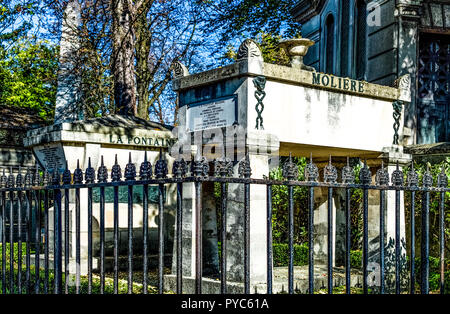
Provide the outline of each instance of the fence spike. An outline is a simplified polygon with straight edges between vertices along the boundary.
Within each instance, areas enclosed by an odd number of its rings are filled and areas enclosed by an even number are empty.
[[[437,183],[438,187],[443,188],[447,188],[448,184],[448,178],[445,172],[445,169],[444,164],[441,169],[441,171],[439,175],[438,176]]]
[[[7,184],[8,179],[5,173],[5,168],[3,168],[3,173],[1,177],[0,178],[0,184],[2,188],[4,188],[8,185]]]
[[[129,160],[125,168],[125,174],[124,172],[125,180],[128,181],[134,181],[136,177],[136,168],[134,164],[132,162],[131,156],[131,152],[129,152]]]
[[[248,152],[245,157],[239,162],[238,171],[239,176],[245,178],[250,178],[252,173],[251,168],[249,157],[249,156]]]
[[[364,166],[360,171],[359,177],[361,184],[368,185],[372,182],[371,173],[369,168],[368,167],[366,159],[364,159]]]
[[[349,157],[347,157],[347,162],[346,166],[343,167],[342,172],[342,182],[345,183],[350,184],[354,184],[355,180],[354,170],[351,166],[350,168]]]
[[[328,183],[336,183],[337,179],[337,169],[332,165],[331,156],[330,154],[329,159],[329,163],[324,169],[324,181]]]
[[[62,181],[64,185],[68,185],[71,184],[72,178],[71,173],[68,167],[68,162],[66,159],[65,165],[65,169],[62,176]]]
[[[292,155],[290,151],[288,162],[287,162],[283,165],[282,174],[287,180],[297,180],[298,178],[298,168],[296,164],[292,162]]]
[[[95,170],[91,165],[91,159],[89,156],[88,161],[88,167],[85,172],[85,183],[94,183],[95,177]]]
[[[35,172],[33,178],[33,186],[40,186],[42,182],[42,179],[39,172],[39,167],[37,162],[36,161],[35,168]]]
[[[24,181],[24,186],[28,188],[31,187],[32,183],[32,175],[30,167],[27,167],[27,168]]]
[[[152,166],[150,162],[148,162],[147,155],[147,151],[145,151],[144,157],[144,161],[141,163],[140,168],[139,177],[140,175],[140,180],[146,180],[151,179],[152,175]]]
[[[422,186],[426,188],[432,187],[433,183],[433,178],[429,170],[429,165],[427,162],[427,169],[423,176],[422,181]]]
[[[118,164],[117,155],[116,153],[115,158],[115,163],[112,167],[111,174],[111,178],[113,182],[117,182],[121,180],[122,176],[121,169],[120,165]]]
[[[403,186],[404,180],[404,176],[402,171],[400,170],[399,166],[399,162],[397,159],[396,166],[396,170],[393,171],[391,179],[394,186]]]
[[[160,149],[159,158],[156,162],[155,167],[155,174],[156,178],[160,179],[162,178],[166,178],[168,173],[167,163],[165,159],[162,158],[162,149]]]
[[[376,174],[376,178],[375,180],[377,185],[378,185],[382,186],[389,185],[389,172],[385,169],[384,165],[384,161],[382,160],[381,164],[381,168],[377,170]]]
[[[23,187],[23,177],[21,173],[21,168],[19,165],[18,170],[18,172],[16,178],[16,187]]]
[[[8,177],[6,187],[9,188],[13,188],[15,185],[15,179],[13,174],[12,167],[10,167],[10,173]]]
[[[77,159],[77,166],[75,170],[74,169],[73,180],[74,184],[81,184],[83,180],[83,174],[81,169],[80,168],[79,163],[79,159]]]
[[[310,160],[309,164],[307,164],[304,171],[305,171],[305,177],[306,181],[311,182],[315,182],[318,180],[319,174],[318,167],[313,163],[312,156],[312,151],[310,155]]]
[[[104,159],[102,154],[101,157],[101,163],[99,169],[98,167],[97,178],[98,182],[105,183],[103,182],[107,182],[108,176],[108,172],[106,167],[104,164]]]

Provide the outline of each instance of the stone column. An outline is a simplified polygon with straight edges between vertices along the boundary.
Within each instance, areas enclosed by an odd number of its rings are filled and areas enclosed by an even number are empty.
[[[251,292],[254,293],[253,286],[259,283],[266,283],[267,277],[267,200],[266,185],[251,184],[250,187],[250,253],[250,280]],[[235,282],[244,282],[244,184],[228,184],[227,232],[227,280]],[[250,165],[252,170],[251,178],[260,179],[264,176],[268,176],[271,167],[276,166],[278,159],[279,141],[273,136],[263,131],[249,131],[247,135],[247,150],[249,154]],[[238,176],[238,171],[239,163],[234,166],[234,176]]]

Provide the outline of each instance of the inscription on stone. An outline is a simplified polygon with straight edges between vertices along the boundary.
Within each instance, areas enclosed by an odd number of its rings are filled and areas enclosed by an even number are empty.
[[[192,105],[187,109],[186,118],[187,121],[186,126],[188,132],[231,126],[236,122],[236,107],[235,98],[228,98],[198,105]]]
[[[39,146],[33,149],[41,164],[48,169],[52,168],[56,165],[58,169],[65,169],[65,158],[63,149],[61,145],[55,144],[57,145],[51,145]]]

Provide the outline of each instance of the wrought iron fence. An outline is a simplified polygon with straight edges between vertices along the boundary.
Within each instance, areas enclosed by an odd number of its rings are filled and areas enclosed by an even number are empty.
[[[445,193],[450,191],[444,170],[437,176],[435,186],[431,173],[427,170],[420,185],[417,172],[411,167],[405,179],[403,172],[398,168],[390,175],[383,165],[377,172],[375,182],[372,182],[372,173],[365,162],[359,173],[359,184],[355,183],[354,169],[347,164],[343,169],[338,183],[338,171],[331,162],[324,168],[323,181],[319,182],[319,169],[310,159],[305,168],[304,181],[298,181],[298,169],[290,157],[282,169],[285,180],[257,179],[251,178],[252,171],[248,155],[238,164],[238,177],[233,177],[233,162],[226,159],[214,160],[212,169],[204,157],[189,161],[179,160],[174,161],[171,175],[168,174],[168,163],[160,156],[153,168],[146,156],[138,171],[132,162],[131,155],[123,173],[116,159],[109,175],[102,158],[100,167],[96,171],[90,164],[84,172],[79,166],[72,172],[66,168],[62,173],[52,170],[28,169],[15,175],[11,172],[7,176],[4,169],[0,179],[1,235],[2,250],[1,293],[71,293],[69,279],[69,201],[73,190],[75,201],[75,246],[76,276],[74,293],[93,293],[93,238],[92,219],[93,189],[99,189],[100,220],[99,225],[99,272],[100,282],[99,293],[106,293],[105,268],[105,188],[113,188],[113,251],[114,259],[112,293],[119,293],[119,187],[126,187],[128,211],[127,280],[127,293],[133,293],[133,264],[136,260],[133,251],[133,189],[142,189],[143,224],[142,229],[143,252],[142,261],[142,293],[148,293],[148,244],[149,186],[157,186],[157,205],[159,213],[158,234],[157,293],[164,293],[164,254],[165,250],[163,214],[165,210],[164,187],[170,184],[176,185],[176,240],[174,244],[176,252],[176,293],[182,293],[183,278],[182,261],[183,183],[193,183],[195,188],[195,219],[193,231],[196,239],[195,254],[195,293],[202,293],[202,183],[213,182],[220,184],[221,220],[219,238],[221,242],[220,269],[220,293],[227,293],[227,220],[227,183],[243,184],[244,191],[244,293],[250,293],[250,192],[252,185],[264,185],[267,192],[267,294],[273,293],[272,208],[272,187],[278,185],[288,186],[289,233],[288,293],[294,293],[294,207],[293,188],[298,187],[308,188],[308,293],[314,293],[314,214],[314,188],[328,188],[327,271],[328,294],[333,292],[333,229],[333,209],[332,194],[335,189],[345,189],[345,292],[350,294],[350,197],[352,189],[361,189],[363,194],[363,239],[362,243],[363,293],[368,293],[368,190],[380,190],[379,241],[380,293],[385,293],[385,210],[386,191],[395,191],[395,293],[401,293],[400,268],[400,191],[411,191],[411,246],[410,259],[414,261],[415,255],[414,213],[415,209],[415,193],[419,191],[423,194],[422,208],[421,273],[420,281],[421,293],[429,293],[429,225],[430,193],[439,193],[440,245],[440,292],[444,293],[444,241]],[[80,226],[81,216],[80,189],[87,189],[87,247],[88,282],[86,292],[81,287],[80,248],[82,244]],[[49,248],[49,209],[54,206],[53,225],[53,248]],[[410,282],[410,294],[415,292],[416,270],[413,261],[409,270]],[[43,266],[40,256],[44,254]]]

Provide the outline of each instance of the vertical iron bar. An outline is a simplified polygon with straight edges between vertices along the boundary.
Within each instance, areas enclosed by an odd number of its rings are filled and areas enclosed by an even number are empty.
[[[1,213],[2,221],[1,220],[2,227],[2,236],[1,234],[2,240],[2,293],[6,295],[6,193],[4,190],[2,193]]]
[[[44,294],[48,294],[49,272],[49,240],[48,242],[49,234],[48,210],[49,204],[49,192],[46,188],[44,191],[44,246],[44,270],[45,274],[44,289]]]
[[[196,196],[195,205],[195,242],[196,240],[195,247],[195,265],[196,270],[195,275],[196,276],[195,281],[195,294],[201,294],[202,290],[202,209],[201,194],[202,196],[201,189],[201,182],[195,181],[195,198]]]
[[[10,289],[10,293],[14,293],[14,253],[13,255],[14,249],[14,239],[13,232],[14,228],[13,209],[14,196],[14,192],[10,191],[10,216],[9,227],[10,253],[10,271],[9,269],[10,274],[9,279]]]
[[[65,256],[64,260],[65,266],[64,264],[65,276],[65,294],[69,294],[69,285],[68,287],[69,279],[69,245],[69,210],[69,189],[66,188],[64,191],[64,212],[65,210],[64,217],[64,252]]]
[[[148,237],[148,184],[144,184],[143,187],[143,293],[146,294],[148,293]]]
[[[40,290],[40,255],[41,233],[41,191],[39,190],[34,192],[35,200],[35,220],[36,218],[35,227],[35,294],[39,294]]]
[[[80,242],[80,192],[80,188],[76,188],[75,191],[75,211],[76,233],[76,290],[76,294],[80,294],[80,282],[81,262],[81,254],[80,249],[81,251]]]
[[[226,260],[227,254],[227,243],[226,239],[227,225],[227,188],[226,183],[221,183],[221,205],[222,209],[221,218],[221,293],[226,295],[227,291],[226,278],[227,271],[226,266],[227,268]]]
[[[411,191],[411,217],[410,224],[411,232],[410,230],[411,246],[411,258],[410,283],[410,293],[413,294],[415,293],[415,191]]]
[[[288,188],[288,206],[289,214],[288,212],[289,218],[288,216],[289,232],[289,259],[288,280],[288,293],[293,295],[294,285],[294,248],[293,244],[294,228],[294,215],[293,192],[293,186],[289,185]]]
[[[114,186],[114,240],[114,290],[114,294],[118,294],[118,274],[119,268],[118,264],[119,250],[119,220],[118,191],[118,186]]]
[[[244,294],[250,294],[250,184],[245,182],[244,187],[244,244]]]
[[[159,294],[163,294],[164,276],[163,278],[164,266],[164,210],[164,184],[159,184],[159,215],[158,236],[159,248],[158,277],[159,275],[158,282],[158,290]]]
[[[273,262],[272,235],[272,185],[267,185],[267,293],[272,294],[273,287],[272,280],[272,274],[273,276],[272,267]]]
[[[61,189],[55,189],[53,194],[54,200],[54,294],[62,294],[62,233],[61,226],[62,222],[61,217]]]
[[[92,271],[93,267],[92,244],[92,189],[90,186],[88,189],[88,208],[87,212],[88,218],[88,294],[92,294]]]
[[[128,294],[132,294],[133,292],[133,187],[132,185],[128,185]]]
[[[440,195],[440,210],[439,214],[440,224],[440,293],[444,295],[444,281],[445,275],[444,277],[445,262],[444,257],[445,259],[445,246],[444,248],[445,232],[444,226],[445,218],[444,206],[445,198],[445,192],[441,192]]]
[[[100,190],[100,294],[104,294],[105,280],[105,226],[105,187],[101,185]]]
[[[422,205],[422,224],[421,255],[421,294],[428,294],[429,290],[429,211],[430,193],[427,189],[424,193]]]
[[[346,234],[345,238],[346,244],[346,258],[345,256],[346,263],[345,261],[346,269],[346,294],[350,294],[351,292],[351,261],[350,257],[351,239],[351,222],[350,217],[351,219],[350,206],[350,200],[351,192],[350,188],[346,188],[345,193],[345,216]]]
[[[396,190],[395,193],[395,267],[396,289],[396,294],[400,294],[400,239],[400,190]]]
[[[182,207],[182,183],[177,183],[177,218],[176,216],[177,224],[176,228],[177,232],[176,238],[177,240],[176,246],[177,266],[177,294],[182,294],[182,277],[183,273],[182,254],[182,221],[183,217],[182,212],[183,208]],[[222,253],[223,255],[223,250]]]
[[[385,290],[384,278],[385,270],[385,241],[384,237],[385,223],[385,190],[380,190],[380,215],[379,238],[380,260],[380,294],[384,294]]]
[[[333,211],[332,203],[333,201],[332,195],[333,193],[333,189],[332,187],[328,187],[328,218],[327,216],[328,224],[328,238],[327,236],[328,260],[328,294],[332,294],[333,292]]]
[[[309,277],[308,275],[309,281],[309,294],[313,294],[314,292],[314,235],[314,187],[310,186],[309,189],[309,197],[308,202],[309,208],[308,215],[308,239],[309,261],[309,265],[308,269]]]
[[[367,282],[368,270],[368,191],[367,187],[364,187],[363,190],[363,293],[366,294],[368,293],[368,286]]]
[[[26,198],[27,210],[26,220],[27,224],[26,241],[26,293],[29,294],[31,293],[30,281],[31,277],[31,236],[32,238],[31,230],[32,226],[31,221],[32,214],[31,213],[31,193],[28,189],[25,194]]]
[[[17,220],[18,248],[18,265],[17,284],[18,294],[22,294],[22,238],[21,240],[22,234],[22,192],[18,190],[17,195],[18,205],[17,216]],[[9,253],[13,255],[13,252]]]

